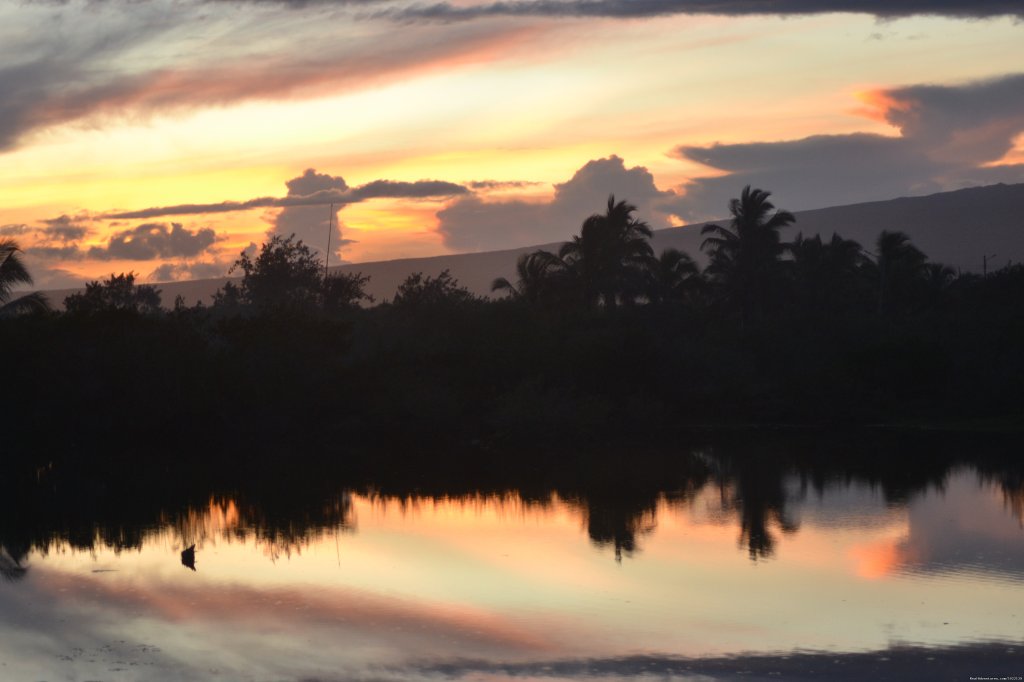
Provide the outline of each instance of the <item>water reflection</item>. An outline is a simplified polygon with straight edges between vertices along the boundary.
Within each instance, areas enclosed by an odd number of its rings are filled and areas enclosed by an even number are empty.
[[[739,663],[758,674],[835,667],[833,678],[877,677],[882,657],[891,676],[936,659],[948,666],[1016,661],[1024,608],[1019,595],[1024,572],[1023,480],[1019,456],[1007,449],[968,455],[958,447],[911,449],[885,442],[868,447],[736,439],[616,458],[595,452],[494,475],[427,475],[423,471],[315,472],[280,483],[280,476],[200,481],[186,477],[133,495],[137,480],[83,478],[48,470],[14,488],[10,515],[0,516],[0,654],[0,678],[83,677],[108,680],[116,667],[125,679],[205,679],[212,674],[255,679],[420,679],[427,676],[588,678],[612,675],[737,675]],[[196,573],[185,569],[183,551],[194,545]]]

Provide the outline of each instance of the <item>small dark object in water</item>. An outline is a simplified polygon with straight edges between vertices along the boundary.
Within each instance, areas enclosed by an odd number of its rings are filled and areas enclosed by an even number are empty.
[[[181,552],[181,563],[192,570],[196,572],[195,563],[195,544],[193,544]]]

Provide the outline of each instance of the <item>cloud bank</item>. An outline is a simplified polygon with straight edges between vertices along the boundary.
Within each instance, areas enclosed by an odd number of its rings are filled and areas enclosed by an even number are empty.
[[[949,86],[919,85],[874,91],[865,95],[865,114],[887,122],[900,132],[897,137],[872,134],[821,135],[788,141],[677,147],[672,154],[727,174],[693,179],[685,188],[685,194],[662,208],[691,222],[722,217],[729,199],[747,184],[772,190],[784,205],[798,210],[927,193],[1000,182],[1024,182],[1024,165],[999,163],[1013,148],[1015,138],[1024,132],[1024,73],[994,79]]]
[[[293,3],[318,10],[299,13],[274,8],[275,2],[240,10],[235,3],[184,2],[171,5],[159,2],[87,3],[73,1],[58,3],[27,3],[11,19],[15,29],[0,50],[0,153],[21,147],[34,133],[67,124],[103,127],[107,124],[255,101],[276,101],[338,95],[431,70],[452,67],[521,34],[520,27],[487,25],[460,28],[424,26],[403,35],[403,40],[381,40],[385,27],[357,32],[340,41],[323,25],[354,20],[343,3]]]
[[[469,193],[463,185],[443,181],[429,180],[413,182],[401,182],[378,180],[352,189],[345,185],[343,178],[317,174],[313,169],[308,169],[305,176],[288,181],[289,193],[284,197],[260,197],[243,201],[229,201],[201,204],[183,204],[107,213],[102,216],[107,219],[146,219],[155,217],[208,214],[249,210],[259,208],[289,208],[315,206],[328,206],[332,203],[341,206],[374,198],[422,198],[454,196]],[[302,180],[301,185],[291,185],[297,180]],[[308,194],[299,194],[306,190]]]

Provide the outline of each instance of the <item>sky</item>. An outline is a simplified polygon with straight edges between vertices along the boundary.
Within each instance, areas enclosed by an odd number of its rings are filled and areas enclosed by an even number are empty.
[[[728,200],[748,184],[772,191],[777,206],[801,210],[1024,179],[1024,11],[1017,0],[140,0],[29,0],[0,4],[0,237],[17,239],[39,288],[68,287],[130,270],[147,282],[222,276],[239,256],[275,234],[296,235],[336,264],[517,247],[566,239],[613,194],[638,206],[640,216],[656,228],[723,217]]]

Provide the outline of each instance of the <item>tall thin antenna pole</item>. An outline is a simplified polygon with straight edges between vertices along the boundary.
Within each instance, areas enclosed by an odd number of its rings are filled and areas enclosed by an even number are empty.
[[[331,203],[329,210],[329,225],[327,245],[327,250],[325,256],[325,272],[324,277],[326,282],[328,274],[328,267],[330,251],[331,236],[333,229],[333,217],[334,213],[333,208],[333,203]]]

